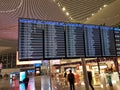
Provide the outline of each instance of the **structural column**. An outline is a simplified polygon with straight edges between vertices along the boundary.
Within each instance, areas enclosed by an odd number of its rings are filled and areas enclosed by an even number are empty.
[[[87,71],[86,67],[86,63],[84,58],[81,58],[82,62],[83,71],[84,77],[85,86],[86,90],[90,90],[89,87],[89,83]]]

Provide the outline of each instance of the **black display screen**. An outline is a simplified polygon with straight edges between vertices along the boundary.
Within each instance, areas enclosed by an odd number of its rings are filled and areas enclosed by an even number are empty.
[[[25,59],[29,60],[34,59],[43,59],[43,31],[41,23],[43,23],[39,20],[33,20],[23,19],[19,19],[19,40],[18,44],[19,42],[19,46],[18,50],[19,48],[18,55],[20,60]]]
[[[115,43],[116,46],[116,50],[117,56],[120,56],[120,28],[114,28],[115,38],[116,45]]]
[[[101,50],[101,46],[100,35],[99,26],[93,25],[84,25],[84,31],[85,43],[85,47],[86,57],[97,57],[102,55]]]
[[[64,23],[62,22],[56,22],[48,21],[44,21],[44,55],[45,59],[48,58],[52,59],[53,57],[53,59],[56,58],[65,58],[65,34]]]
[[[116,56],[115,42],[114,32],[113,27],[101,26],[100,27],[101,37],[102,51],[103,56]]]
[[[51,59],[71,58],[91,57],[111,56],[116,56],[116,53],[119,57],[120,55],[120,29],[106,26],[89,25],[85,24],[86,25],[75,23],[69,23],[50,21],[45,21],[29,19],[19,19],[18,22],[19,23],[18,30],[19,30],[18,33],[18,59],[21,60],[32,60]]]
[[[84,47],[83,33],[82,26],[84,25],[80,24],[70,23],[66,23],[66,48],[67,58],[76,57],[80,57],[78,58],[83,57],[85,56]]]

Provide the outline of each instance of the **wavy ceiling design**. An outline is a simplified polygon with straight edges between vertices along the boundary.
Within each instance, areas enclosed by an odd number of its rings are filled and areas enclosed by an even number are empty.
[[[92,14],[94,14],[98,12],[100,8],[104,7],[104,5],[108,5],[117,0],[55,0],[56,3],[60,5],[61,8],[64,7],[66,8],[67,12],[69,12],[70,15],[73,19],[73,21],[78,22],[84,23],[87,19],[88,18],[92,16]]]
[[[89,17],[89,21],[88,19],[85,23],[90,24],[96,24],[101,25],[99,24],[104,24],[108,26],[113,26],[117,24],[118,23],[120,23],[120,0],[116,0],[116,1],[112,3],[108,6],[105,8],[104,8],[92,17],[90,19]]]
[[[60,8],[51,0],[0,0],[0,30],[2,30],[4,32],[16,32],[16,37],[14,34],[13,37],[14,35],[17,41],[17,32],[15,31],[18,31],[16,27],[18,26],[18,19],[19,17],[28,18],[38,19],[45,20],[63,21],[68,21],[68,19],[64,14]],[[0,36],[1,38],[1,34]],[[9,37],[8,39],[10,39]],[[8,31],[9,30],[11,31]]]
[[[18,19],[19,17],[28,18],[38,19],[45,20],[62,21],[70,21],[70,20],[75,22],[79,22],[83,23],[87,20],[85,19],[92,16],[90,15],[93,13],[97,13],[101,6],[102,8],[104,4],[108,4],[107,5],[117,0],[0,0],[0,43],[1,48],[5,46],[7,50],[9,46],[12,47],[17,47],[17,41],[16,43],[18,36]],[[62,7],[65,7],[67,11],[68,11],[70,15],[66,16],[65,14],[66,13],[62,11]],[[70,17],[74,18],[71,20]],[[3,50],[3,49],[0,49],[0,51]],[[60,7],[59,5],[60,3]],[[13,41],[14,40],[16,41]]]

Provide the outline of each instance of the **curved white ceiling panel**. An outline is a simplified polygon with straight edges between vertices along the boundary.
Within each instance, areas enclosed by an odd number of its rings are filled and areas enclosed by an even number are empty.
[[[62,7],[66,8],[66,11],[69,12],[70,15],[73,19],[73,21],[78,22],[76,21],[83,23],[87,20],[87,18],[91,17],[92,15],[93,14],[97,12],[101,7],[104,7],[104,5],[108,5],[116,0],[55,0],[55,1],[58,5],[59,6],[62,8]]]
[[[0,0],[0,33],[1,31],[0,36],[0,38],[9,39],[16,39],[17,41],[18,29],[18,19],[19,17],[28,18],[38,19],[45,20],[63,21],[68,21],[67,17],[65,15],[59,7],[51,0]],[[8,33],[5,33],[6,32]]]
[[[119,22],[120,22],[120,0],[118,0],[112,3],[106,7],[102,9],[97,13],[86,21],[85,23],[92,24],[99,24],[97,25],[104,24],[110,26],[112,26]]]
[[[99,24],[104,22],[104,20],[102,22],[103,17],[104,18],[109,19],[107,18],[106,17],[110,15],[112,17],[108,17],[111,18],[116,17],[120,17],[118,13],[119,13],[120,4],[120,0],[81,0],[0,0],[0,47],[0,51],[3,51],[4,47],[2,50],[1,48],[5,46],[6,47],[13,47],[16,51],[15,47],[17,47],[18,29],[18,17],[38,19],[44,20],[63,21],[71,21],[84,23],[90,23]],[[110,3],[111,8],[107,9],[108,8],[107,6],[105,10],[101,10],[101,12],[99,13],[97,13],[99,9],[105,5],[105,4],[109,5]],[[120,19],[116,18],[117,19],[109,20],[105,20],[105,21],[109,21],[106,23],[115,23],[115,22],[120,20]],[[96,14],[90,19],[88,19],[90,21],[85,22],[88,18],[92,16],[92,14]],[[64,6],[66,9],[66,11],[65,12],[61,10]],[[112,3],[116,3],[116,4],[112,6],[111,2]],[[114,14],[112,13],[113,11],[114,13]],[[67,13],[68,15],[65,14]],[[106,15],[105,13],[106,11]],[[99,16],[100,18],[99,20]],[[8,51],[7,49],[6,51]],[[117,2],[114,2],[115,1]]]

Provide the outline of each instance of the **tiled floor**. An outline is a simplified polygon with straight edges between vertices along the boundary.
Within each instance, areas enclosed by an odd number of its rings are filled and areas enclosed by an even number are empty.
[[[54,79],[50,79],[48,76],[36,76],[38,77],[34,77],[30,78],[30,79],[29,83],[28,88],[27,90],[69,90],[69,85],[68,83],[63,81],[61,82],[58,81]],[[20,85],[18,80],[12,81],[9,79],[5,80],[7,79],[0,79],[0,90],[25,90],[25,88],[23,83],[21,84]],[[113,88],[108,87],[105,89],[106,88],[102,88],[99,86],[94,86],[95,90],[120,90],[120,82],[116,83],[118,84],[115,84]],[[76,84],[75,87],[76,89],[74,90],[85,90],[85,86],[84,85]]]

